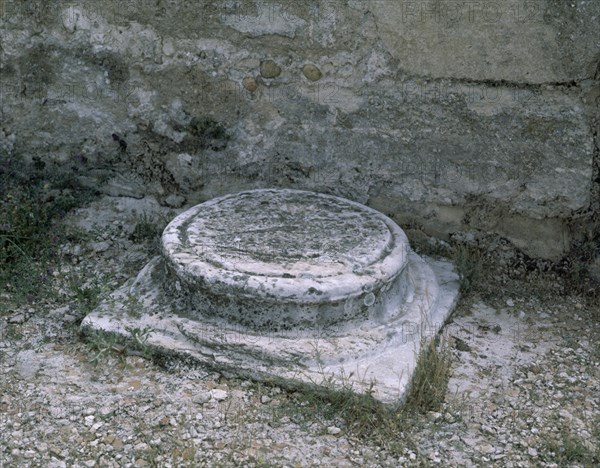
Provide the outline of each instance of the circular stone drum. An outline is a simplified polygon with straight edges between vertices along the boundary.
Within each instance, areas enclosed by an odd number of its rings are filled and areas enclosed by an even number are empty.
[[[334,196],[295,190],[269,190],[261,189],[221,197],[196,206],[176,217],[166,228],[162,237],[163,256],[168,273],[164,284],[170,294],[186,299],[186,316],[209,317],[256,330],[282,331],[287,330],[354,326],[367,320],[384,321],[400,309],[407,287],[404,272],[409,251],[408,241],[403,231],[389,218],[365,206]]]

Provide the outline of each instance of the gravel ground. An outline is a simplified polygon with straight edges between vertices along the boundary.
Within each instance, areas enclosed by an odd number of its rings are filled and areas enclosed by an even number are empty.
[[[76,213],[70,221],[88,231],[86,242],[63,245],[66,262],[53,275],[57,293],[45,302],[16,308],[0,318],[0,466],[92,467],[97,466],[445,466],[600,466],[600,314],[597,307],[577,295],[557,294],[560,285],[551,277],[511,279],[500,271],[492,283],[478,285],[460,304],[443,332],[452,344],[452,374],[442,409],[418,416],[404,434],[399,448],[380,447],[370,438],[357,436],[341,417],[326,417],[312,410],[301,394],[226,377],[176,361],[155,362],[139,356],[112,353],[100,356],[77,333],[82,311],[74,293],[65,287],[65,278],[78,276],[108,292],[136,273],[156,251],[152,243],[130,240],[142,212],[167,219],[174,214],[148,200],[105,198]]]

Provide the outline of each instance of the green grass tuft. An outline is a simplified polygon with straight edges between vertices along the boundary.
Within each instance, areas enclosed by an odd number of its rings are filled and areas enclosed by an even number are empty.
[[[483,271],[483,259],[480,251],[472,247],[468,247],[463,245],[460,245],[455,248],[453,258],[459,276],[461,291],[465,294],[472,290],[481,276]]]
[[[1,301],[0,312],[24,304],[34,302],[40,298],[52,296],[53,273],[61,262],[60,246],[66,241],[77,236],[75,232],[66,228],[62,221],[69,211],[89,201],[91,195],[89,191],[79,189],[72,176],[55,173],[44,169],[44,165],[39,161],[29,165],[17,160],[8,161],[0,159],[0,290],[10,299]]]

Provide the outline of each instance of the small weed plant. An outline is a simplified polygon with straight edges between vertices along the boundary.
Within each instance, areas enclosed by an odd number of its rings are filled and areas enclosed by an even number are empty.
[[[600,215],[596,215],[597,219],[593,220],[585,227],[580,226],[578,230],[582,232],[581,238],[574,245],[571,251],[556,268],[559,272],[564,273],[569,281],[569,288],[581,293],[593,301],[590,302],[596,306],[600,305]]]
[[[558,462],[560,466],[600,466],[600,447],[590,448],[574,432],[567,424],[563,423],[563,426],[560,432],[559,439],[546,440],[543,447],[552,455],[548,461]]]
[[[91,356],[88,361],[95,366],[101,361],[111,356],[118,356],[122,362],[126,356],[140,356],[149,359],[152,357],[152,348],[148,343],[148,339],[153,332],[151,327],[138,328],[136,327],[126,327],[125,330],[129,335],[130,339],[120,334],[93,330],[86,332],[85,338],[88,346],[91,352]]]
[[[156,218],[151,216],[146,213],[142,213],[138,218],[134,229],[130,236],[131,240],[137,243],[141,243],[149,241],[152,242],[156,241],[160,236],[166,224],[166,220]]]
[[[414,374],[405,403],[405,409],[410,411],[424,413],[431,411],[436,411],[440,409],[444,400],[450,376],[451,358],[451,349],[448,340],[445,336],[441,335],[433,339],[422,338],[421,341],[419,357]]]
[[[126,352],[126,342],[123,336],[117,334],[94,331],[90,331],[86,336],[86,340],[92,354],[88,361],[95,366],[103,359],[105,359],[111,355],[117,355],[120,359],[124,359]]]
[[[458,245],[454,251],[453,259],[459,276],[461,291],[466,294],[472,290],[481,276],[483,271],[483,260],[480,251],[472,247],[462,245]]]

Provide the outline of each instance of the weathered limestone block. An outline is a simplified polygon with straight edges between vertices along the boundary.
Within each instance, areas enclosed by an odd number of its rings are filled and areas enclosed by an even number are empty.
[[[418,75],[436,77],[528,83],[568,82],[594,77],[600,59],[600,3],[591,1],[559,1],[549,0],[523,1],[462,1],[454,0],[426,1],[406,1],[370,0],[370,11],[375,15],[378,30],[389,51],[400,63],[402,68]]]

